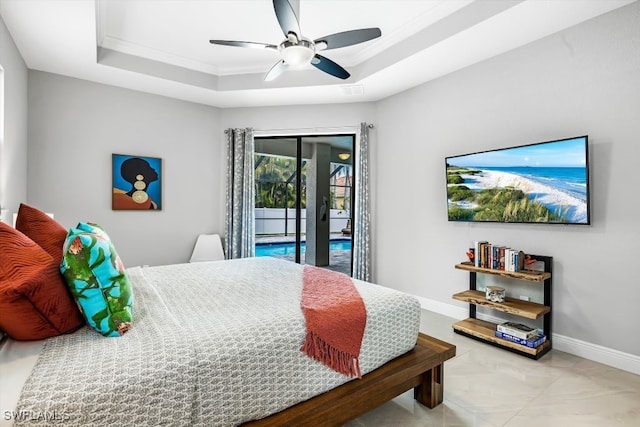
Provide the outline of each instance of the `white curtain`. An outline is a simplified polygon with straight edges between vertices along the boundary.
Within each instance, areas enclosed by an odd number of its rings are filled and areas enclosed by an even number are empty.
[[[225,251],[227,259],[251,257],[255,255],[255,221],[254,206],[255,202],[254,191],[254,137],[252,128],[244,129],[227,129],[225,132],[227,136],[227,167],[226,226]]]
[[[356,186],[354,206],[353,251],[353,272],[352,277],[366,281],[371,281],[371,259],[370,236],[370,209],[368,152],[369,154],[369,130],[370,126],[366,123],[361,123],[360,129],[359,142],[356,147],[355,187]]]

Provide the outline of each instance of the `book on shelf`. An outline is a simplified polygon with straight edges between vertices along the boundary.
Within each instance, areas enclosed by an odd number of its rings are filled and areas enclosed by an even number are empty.
[[[494,245],[486,241],[474,241],[473,252],[474,254],[473,263],[475,267],[512,272],[521,272],[524,268],[525,252],[504,246]]]
[[[484,251],[484,246],[488,244],[488,242],[486,241],[474,241],[474,266],[477,267],[483,267]]]
[[[542,334],[538,334],[531,338],[527,339],[519,338],[509,334],[496,330],[495,332],[495,336],[504,340],[515,343],[532,348],[536,348],[545,342],[546,342],[546,336]]]
[[[530,327],[526,325],[514,322],[503,322],[505,323],[498,324],[496,328],[497,331],[522,339],[528,340],[536,337],[539,333],[538,329]]]

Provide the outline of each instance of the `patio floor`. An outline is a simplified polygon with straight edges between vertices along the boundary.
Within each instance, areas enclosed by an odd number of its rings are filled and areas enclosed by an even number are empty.
[[[351,250],[334,250],[329,252],[329,265],[320,267],[334,271],[341,272],[351,276]],[[256,243],[276,243],[295,242],[295,236],[256,236]],[[295,261],[295,255],[288,255],[278,256],[275,257],[293,262]],[[329,238],[348,238],[348,236],[344,236],[341,234],[332,234]],[[301,264],[304,264],[304,254],[301,254]],[[306,238],[302,235],[302,242]]]

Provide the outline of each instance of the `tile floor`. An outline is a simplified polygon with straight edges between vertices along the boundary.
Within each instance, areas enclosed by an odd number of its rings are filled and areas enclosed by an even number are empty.
[[[416,427],[421,426],[464,427],[525,427],[529,426],[544,427],[589,427],[640,426],[640,376],[555,350],[551,351],[537,361],[453,333],[451,325],[456,320],[423,310],[420,331],[457,345],[457,356],[445,363],[444,403],[431,410],[415,402],[411,390],[388,403],[348,423],[345,427]]]

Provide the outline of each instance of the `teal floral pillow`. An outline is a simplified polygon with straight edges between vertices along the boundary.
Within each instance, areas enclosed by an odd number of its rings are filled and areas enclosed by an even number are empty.
[[[60,265],[60,270],[64,277],[66,283],[79,306],[87,322],[91,327],[105,336],[120,336],[130,329],[132,322],[132,314],[133,296],[130,283],[126,275],[124,267],[107,233],[99,225],[87,223],[80,223],[77,227],[69,230],[63,248],[63,258]]]
[[[80,222],[76,228],[79,230],[91,233],[98,235],[103,238],[110,241],[111,239],[103,228],[97,224]]]

